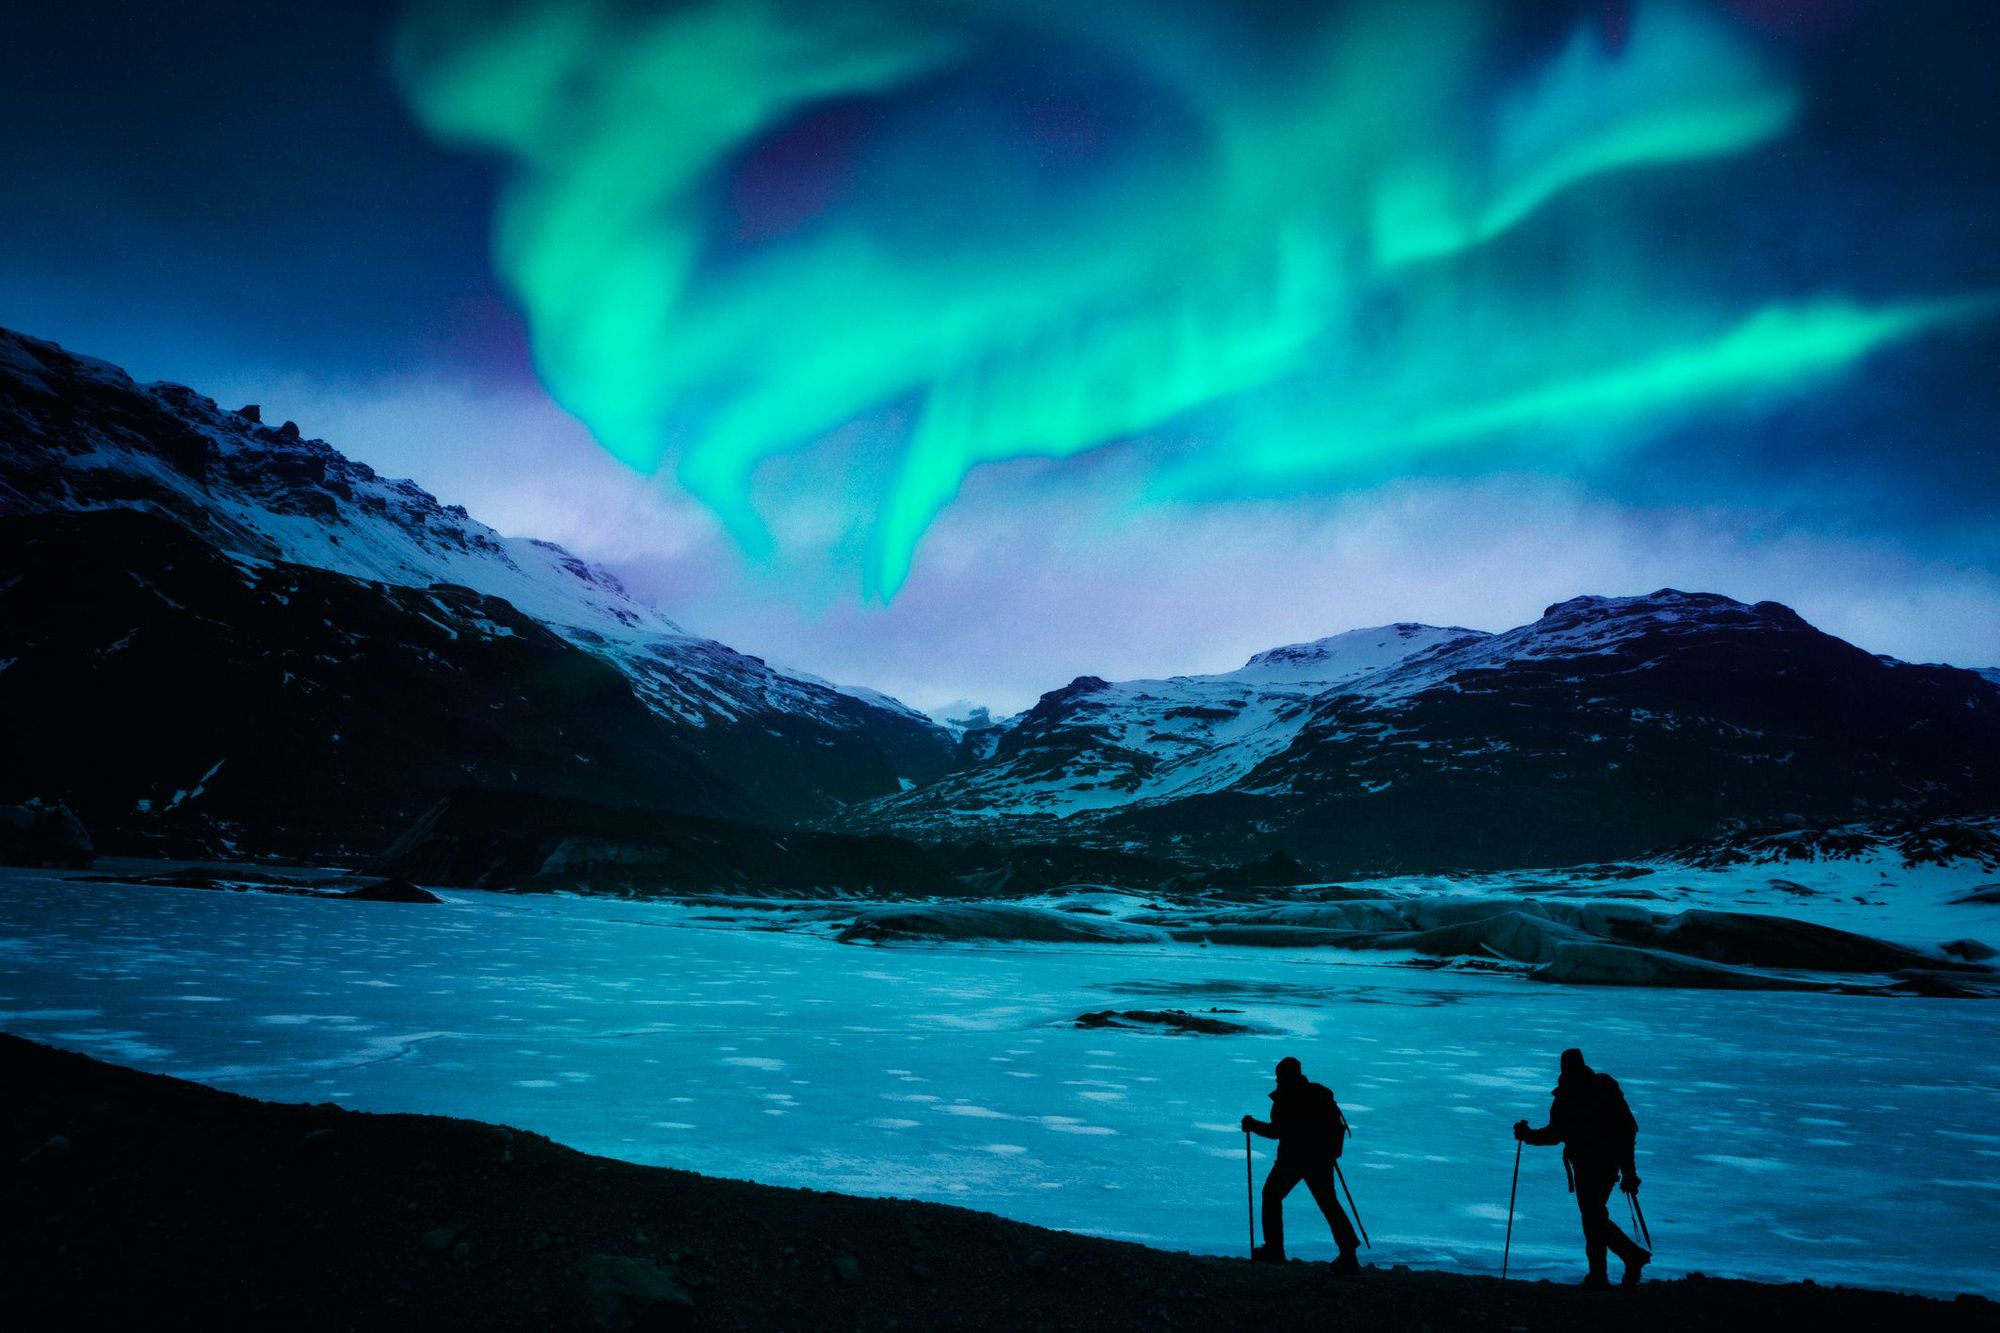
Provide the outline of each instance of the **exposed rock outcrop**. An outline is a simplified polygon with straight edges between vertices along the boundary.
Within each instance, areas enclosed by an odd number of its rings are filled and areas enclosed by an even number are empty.
[[[37,801],[21,805],[0,805],[0,864],[36,867],[85,868],[96,858],[96,849],[81,820],[64,804],[49,805]]]

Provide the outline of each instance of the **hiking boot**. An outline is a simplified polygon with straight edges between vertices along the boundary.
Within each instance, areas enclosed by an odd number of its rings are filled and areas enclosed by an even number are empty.
[[[1362,1268],[1354,1251],[1348,1251],[1340,1254],[1330,1267],[1333,1276],[1345,1278],[1361,1275]]]
[[[1591,1272],[1579,1284],[1581,1289],[1590,1290],[1608,1290],[1610,1285],[1606,1274],[1601,1272]]]
[[[1282,1248],[1275,1248],[1267,1244],[1255,1247],[1252,1252],[1253,1262],[1274,1263],[1283,1264],[1286,1260],[1286,1256]]]
[[[1641,1283],[1641,1271],[1650,1261],[1653,1255],[1649,1252],[1641,1250],[1636,1257],[1626,1262],[1621,1281],[1623,1287],[1635,1287]]]

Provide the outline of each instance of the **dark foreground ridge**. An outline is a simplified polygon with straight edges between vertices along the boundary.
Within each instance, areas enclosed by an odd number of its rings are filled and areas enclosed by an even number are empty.
[[[4,1235],[12,1328],[84,1327],[483,1330],[570,1328],[831,1329],[1267,1329],[1327,1318],[1361,1329],[1794,1327],[1993,1328],[1996,1307],[1979,1297],[1945,1301],[1874,1291],[1684,1278],[1611,1293],[1443,1273],[1371,1270],[1349,1283],[1332,1279],[1324,1263],[1266,1267],[1060,1233],[953,1207],[776,1188],[591,1157],[525,1132],[469,1121],[260,1102],[0,1035],[0,1121],[6,1128]]]

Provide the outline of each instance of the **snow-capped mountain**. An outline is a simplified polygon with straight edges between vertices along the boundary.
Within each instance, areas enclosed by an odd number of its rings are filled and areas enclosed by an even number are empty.
[[[1044,841],[1066,839],[1215,861],[1280,847],[1336,875],[1374,869],[1554,864],[1633,854],[1712,834],[1732,821],[1791,814],[1817,821],[1988,809],[2000,804],[2000,688],[1979,672],[1882,660],[1815,629],[1784,606],[1667,589],[1642,597],[1580,597],[1550,607],[1538,621],[1499,634],[1402,624],[1260,653],[1236,673],[1113,684],[1086,676],[1050,693],[998,735],[991,757],[920,789],[844,811],[842,825],[924,835]]]
[[[936,721],[878,693],[775,666],[688,632],[597,568],[548,543],[504,537],[407,481],[387,480],[323,443],[172,385],[140,385],[111,365],[0,331],[0,706],[10,721],[0,800],[66,799],[109,844],[135,829],[245,851],[378,851],[422,813],[464,787],[601,805],[1003,846],[1009,864],[1060,843],[1068,865],[1084,854],[1196,866],[1259,861],[1284,851],[1318,874],[1560,864],[1640,854],[1776,819],[1821,829],[1866,820],[1921,820],[2000,810],[2000,674],[1881,659],[1821,632],[1781,605],[1664,589],[1643,597],[1577,597],[1504,634],[1401,623],[1268,650],[1228,673],[1115,683],[1082,675],[1013,719],[965,706]],[[630,849],[567,849],[609,865]]]
[[[1401,623],[1263,651],[1233,672],[1113,683],[1085,676],[1043,696],[1032,709],[1000,724],[980,762],[918,790],[871,805],[869,819],[958,822],[953,816],[974,811],[974,823],[1019,816],[1057,816],[1224,789],[1290,744],[1309,715],[1312,698],[1410,657],[1422,657],[1486,636],[1477,631]]]
[[[428,617],[456,635],[466,631],[448,604],[465,592],[500,601],[579,651],[614,668],[684,757],[698,756],[715,778],[698,806],[782,821],[820,814],[938,776],[950,761],[954,737],[922,714],[872,690],[840,688],[810,675],[784,670],[689,632],[625,589],[614,576],[547,542],[501,536],[457,507],[444,505],[411,481],[387,479],[287,423],[270,427],[250,407],[233,412],[181,385],[136,383],[119,368],[0,329],[0,515],[70,518],[70,530],[44,524],[37,539],[46,544],[85,540],[81,527],[113,511],[136,511],[166,520],[236,566],[248,582],[287,566],[323,571],[378,588],[444,593],[441,605],[398,598],[395,633],[405,633],[409,616]]]

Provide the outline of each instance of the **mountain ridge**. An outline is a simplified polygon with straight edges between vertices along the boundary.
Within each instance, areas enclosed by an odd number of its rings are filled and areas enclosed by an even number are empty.
[[[717,771],[717,785],[741,793],[729,814],[789,823],[935,776],[950,763],[953,737],[916,710],[869,689],[837,686],[804,672],[789,672],[689,631],[628,591],[614,575],[548,541],[506,537],[409,481],[388,479],[288,423],[272,428],[255,409],[228,410],[183,385],[139,383],[113,365],[25,335],[0,330],[0,514],[86,516],[109,510],[147,511],[173,523],[246,571],[309,567],[370,584],[421,591],[458,588],[501,599],[578,650],[615,667],[640,703]],[[404,633],[421,636],[421,606],[403,607]],[[689,808],[712,813],[713,801],[695,800]]]
[[[1255,655],[1237,673],[1124,683],[1080,676],[1001,725],[984,755],[934,784],[844,810],[838,826],[930,838],[1057,839],[1213,862],[1280,847],[1335,874],[1561,863],[1635,855],[1716,833],[1727,824],[1794,814],[1824,822],[1982,811],[2000,802],[2000,691],[1989,673],[1877,657],[1818,630],[1783,604],[1665,588],[1638,596],[1583,595],[1552,604],[1536,621],[1494,634],[1400,623]],[[1282,698],[1249,668],[1316,661],[1320,644],[1363,643],[1377,659]]]
[[[940,721],[864,686],[837,686],[690,633],[603,570],[544,540],[505,537],[408,481],[388,480],[325,443],[176,385],[140,385],[113,365],[0,330],[0,516],[15,574],[0,590],[0,698],[31,720],[1,799],[70,798],[117,832],[236,803],[209,828],[253,841],[269,820],[289,852],[378,850],[449,792],[467,785],[592,803],[981,848],[982,865],[1037,865],[1049,846],[1190,866],[1252,863],[1281,851],[1324,874],[1559,864],[1642,854],[1783,816],[1825,825],[2000,809],[2000,671],[1899,663],[1822,633],[1785,605],[1680,590],[1564,599],[1531,623],[1498,632],[1399,621],[1260,650],[1231,672],[1124,681],[1081,674],[1009,719],[957,705]],[[124,765],[96,764],[76,736],[125,755]]]

